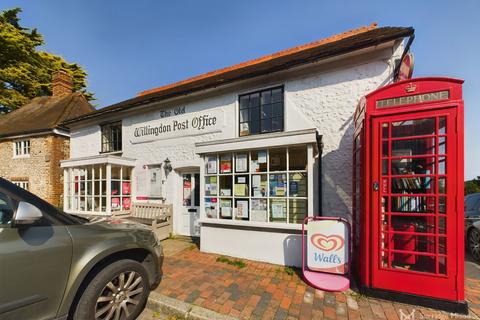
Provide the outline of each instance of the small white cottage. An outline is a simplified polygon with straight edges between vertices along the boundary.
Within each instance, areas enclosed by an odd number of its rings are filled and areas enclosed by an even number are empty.
[[[202,251],[288,265],[301,265],[301,222],[308,215],[332,215],[350,218],[352,186],[352,118],[359,99],[367,93],[391,82],[404,48],[404,39],[413,35],[413,28],[381,27],[371,25],[161,87],[143,92],[136,97],[66,122],[71,131],[70,159],[62,162],[65,176],[64,210],[69,213],[106,215],[129,210],[134,202],[155,202],[173,205],[173,230],[175,234],[199,237]]]

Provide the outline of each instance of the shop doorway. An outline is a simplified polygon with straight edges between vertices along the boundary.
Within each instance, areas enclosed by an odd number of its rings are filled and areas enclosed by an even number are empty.
[[[200,237],[200,226],[199,222],[200,212],[200,174],[197,172],[182,172],[180,182],[180,215],[181,213],[180,222],[180,231],[182,235],[194,237]]]
[[[373,120],[373,140],[374,144],[373,169],[373,244],[380,250],[373,250],[373,287],[394,290],[400,290],[426,296],[438,296],[445,299],[456,299],[455,291],[442,289],[455,287],[455,277],[459,261],[455,259],[458,238],[455,233],[457,220],[456,218],[455,195],[456,176],[452,176],[456,165],[455,156],[457,151],[455,123],[455,108],[440,111],[382,117]]]

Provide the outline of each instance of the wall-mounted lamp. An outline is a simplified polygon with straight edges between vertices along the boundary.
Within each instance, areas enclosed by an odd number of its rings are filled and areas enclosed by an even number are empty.
[[[168,175],[172,170],[171,162],[168,158],[168,156],[164,161],[164,165],[165,175],[168,176]]]

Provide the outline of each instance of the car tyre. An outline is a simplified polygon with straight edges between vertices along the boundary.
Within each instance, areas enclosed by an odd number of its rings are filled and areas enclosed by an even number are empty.
[[[480,232],[477,228],[472,228],[468,234],[468,247],[469,251],[472,256],[476,261],[480,261]]]
[[[136,319],[143,309],[145,305],[150,291],[148,275],[144,267],[139,262],[132,260],[119,260],[107,266],[98,273],[91,281],[81,296],[79,300],[73,316],[73,320],[131,320]]]

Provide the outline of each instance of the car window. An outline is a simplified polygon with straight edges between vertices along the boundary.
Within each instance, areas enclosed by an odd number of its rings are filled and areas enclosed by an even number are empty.
[[[465,202],[465,210],[468,211],[474,210],[475,208],[479,203],[480,198],[480,194],[476,194],[474,195],[470,195],[466,197]]]
[[[11,225],[13,218],[14,212],[10,198],[6,195],[4,193],[0,192],[0,228],[3,228],[8,227]]]

